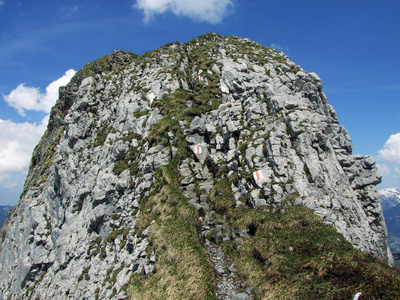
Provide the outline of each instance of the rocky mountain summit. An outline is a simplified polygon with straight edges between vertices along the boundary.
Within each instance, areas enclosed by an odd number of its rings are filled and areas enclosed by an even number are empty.
[[[395,298],[400,295],[398,278],[386,264],[391,255],[387,243],[387,233],[375,185],[381,181],[372,157],[352,154],[352,142],[346,129],[339,124],[336,113],[324,95],[320,78],[314,73],[307,73],[282,53],[247,39],[208,34],[184,44],[176,42],[139,56],[125,51],[116,51],[83,67],[66,87],[60,89],[59,99],[52,110],[47,130],[35,149],[21,199],[1,230],[0,277],[0,298],[5,299],[223,299],[319,299],[349,299],[361,289],[365,295],[388,295]]]

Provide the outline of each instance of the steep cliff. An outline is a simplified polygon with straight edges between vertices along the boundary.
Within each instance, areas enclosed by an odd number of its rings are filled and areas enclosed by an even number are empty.
[[[356,248],[386,260],[391,256],[387,246],[387,234],[375,185],[381,182],[372,157],[352,154],[352,142],[346,129],[339,124],[335,111],[327,102],[319,77],[314,73],[307,73],[282,53],[246,39],[208,34],[185,44],[173,43],[139,56],[123,51],[116,51],[87,65],[79,71],[67,86],[60,89],[59,100],[52,110],[47,131],[35,149],[22,196],[2,230],[0,294],[3,299],[39,298],[44,299],[124,299],[130,293],[134,299],[160,298],[205,299],[245,299],[260,298],[268,291],[257,280],[285,280],[275,278],[276,256],[308,257],[343,247],[353,255],[351,244]],[[313,263],[302,261],[303,272],[322,273]],[[351,295],[360,283],[347,286],[339,295]],[[337,255],[325,259],[333,265],[339,261]],[[251,264],[244,260],[249,252]],[[327,266],[325,274],[334,274]]]

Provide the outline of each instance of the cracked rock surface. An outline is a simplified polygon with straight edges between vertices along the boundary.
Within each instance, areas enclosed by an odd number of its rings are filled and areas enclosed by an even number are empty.
[[[387,244],[387,234],[376,188],[381,179],[372,156],[353,155],[350,135],[339,122],[333,107],[327,103],[318,74],[306,72],[280,52],[259,45],[249,40],[213,35],[184,44],[172,43],[141,57],[125,51],[117,51],[86,66],[78,72],[68,85],[60,89],[59,99],[52,109],[47,131],[35,149],[21,199],[1,231],[0,273],[0,299],[124,299],[128,297],[129,281],[132,274],[151,274],[157,266],[157,255],[149,249],[149,233],[152,223],[142,233],[137,231],[135,225],[141,213],[141,201],[153,193],[156,170],[170,163],[177,155],[180,143],[177,132],[166,126],[164,134],[155,136],[154,131],[166,117],[159,104],[175,93],[184,92],[189,95],[183,104],[189,112],[186,119],[178,120],[188,154],[178,167],[180,191],[202,216],[199,236],[213,266],[218,299],[253,299],[250,287],[236,276],[235,265],[219,248],[218,242],[246,238],[247,232],[227,232],[224,224],[213,222],[213,211],[221,209],[212,205],[216,184],[223,179],[228,181],[234,204],[255,207],[266,205],[278,209],[289,204],[301,204],[313,209],[325,222],[334,226],[356,248],[384,259],[391,259]]]

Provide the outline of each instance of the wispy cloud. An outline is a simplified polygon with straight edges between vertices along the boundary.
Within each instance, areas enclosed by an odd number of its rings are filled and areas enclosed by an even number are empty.
[[[65,13],[58,12],[59,18],[58,17],[59,22],[56,24],[52,24],[48,26],[30,26],[28,22],[16,28],[11,29],[9,32],[2,32],[6,37],[4,43],[0,43],[0,63],[9,65],[11,60],[12,64],[21,55],[25,56],[34,53],[39,53],[42,55],[49,52],[52,49],[49,45],[56,41],[62,36],[70,34],[76,34],[78,37],[88,26],[100,26],[97,24],[92,25],[94,22],[61,22],[60,20],[65,17]]]
[[[5,183],[3,187],[7,189],[11,189],[17,186],[17,183],[13,182],[9,182]]]
[[[167,12],[171,12],[178,16],[185,16],[197,21],[204,21],[213,24],[219,24],[233,6],[233,0],[156,0],[137,0],[135,5],[133,7],[143,11],[145,15],[145,22],[149,22],[156,14],[162,14]]]
[[[390,84],[392,85],[387,85],[377,86],[376,88],[381,90],[394,91],[400,91],[400,84]]]
[[[80,12],[79,7],[76,5],[72,6],[62,6],[60,10],[62,15],[67,18],[70,18],[74,16],[78,13]]]
[[[0,8],[3,4],[4,6],[4,1],[2,1],[0,0]]]
[[[391,174],[391,170],[386,164],[382,163],[383,164],[377,164],[378,170],[379,173],[383,176],[387,176]]]
[[[275,49],[279,51],[285,52],[289,52],[289,48],[285,46],[282,46],[274,42],[270,45],[270,47]]]
[[[336,86],[329,89],[325,88],[325,92],[332,93],[360,93],[369,92],[386,91],[400,91],[400,84],[396,83],[384,85],[377,85],[365,83],[355,83],[347,82],[344,84],[340,85],[336,85]]]
[[[59,87],[67,84],[76,72],[76,71],[70,69],[60,78],[54,81],[47,86],[45,94],[40,93],[39,88],[31,87],[27,87],[23,84],[18,85],[17,88],[11,91],[9,95],[3,96],[4,100],[12,107],[16,109],[20,115],[25,116],[25,111],[28,110],[41,111],[49,113],[51,108],[54,104],[58,97],[58,91]]]

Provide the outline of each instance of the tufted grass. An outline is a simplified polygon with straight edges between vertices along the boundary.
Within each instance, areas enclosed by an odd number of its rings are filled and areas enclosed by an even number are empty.
[[[22,191],[21,197],[27,193],[29,186],[39,187],[46,181],[49,175],[49,170],[53,162],[55,155],[56,147],[59,143],[62,137],[64,129],[64,126],[60,126],[50,134],[48,129],[47,130],[34,150],[29,169],[30,170],[24,186],[23,193]]]
[[[247,239],[241,238],[236,246],[232,242],[224,243],[225,252],[230,254],[235,260],[237,272],[253,289],[256,299],[352,299],[357,292],[362,292],[362,299],[400,299],[400,279],[398,270],[388,266],[387,262],[366,253],[357,250],[340,234],[331,226],[323,223],[320,217],[314,214],[312,210],[302,206],[293,206],[285,207],[285,213],[270,212],[265,209],[251,209],[241,206],[226,213],[231,229],[246,229],[251,237]]]
[[[213,189],[210,194],[210,201],[213,208],[216,212],[222,214],[226,212],[229,209],[234,207],[236,202],[233,196],[230,185],[229,181],[225,178],[220,178],[222,179],[216,179],[216,181]]]
[[[149,229],[150,252],[154,250],[157,259],[154,272],[150,274],[136,274],[132,276],[129,291],[132,299],[214,299],[215,290],[213,268],[197,236],[197,229],[199,225],[199,217],[195,208],[189,204],[187,200],[173,184],[168,184],[174,182],[173,173],[168,168],[172,166],[162,167],[157,176],[158,182],[155,189],[160,191],[142,202],[142,211],[136,224],[138,235],[154,220],[154,224]]]

